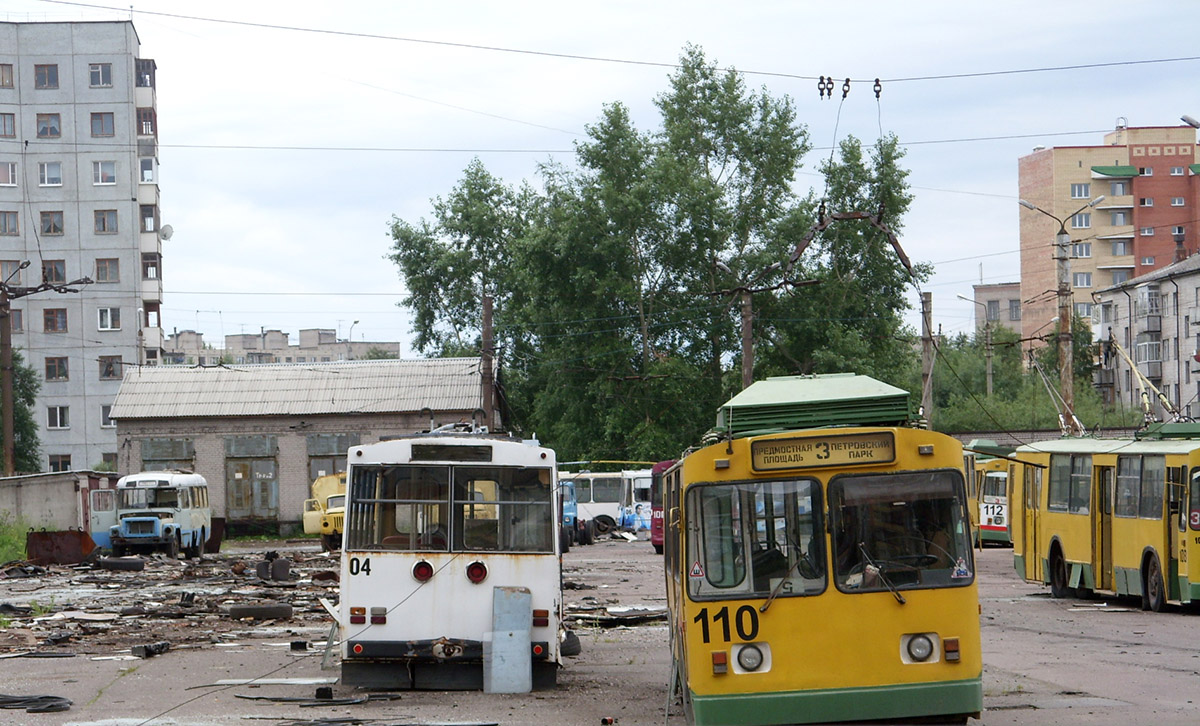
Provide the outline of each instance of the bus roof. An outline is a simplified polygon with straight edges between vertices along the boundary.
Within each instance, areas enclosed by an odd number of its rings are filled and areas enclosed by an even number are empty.
[[[1105,439],[1081,438],[1067,438],[1039,442],[1023,445],[1016,449],[1016,454],[1029,453],[1125,454],[1185,454],[1200,447],[1200,441],[1192,440],[1167,440]]]
[[[171,471],[147,471],[121,477],[117,483],[117,488],[189,486],[203,486],[207,484],[203,476],[191,472]]]

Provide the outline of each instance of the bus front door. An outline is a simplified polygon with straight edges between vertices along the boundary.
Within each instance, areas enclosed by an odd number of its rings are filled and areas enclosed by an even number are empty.
[[[1034,466],[1025,466],[1023,481],[1023,505],[1024,515],[1023,522],[1025,565],[1025,579],[1031,581],[1043,581],[1042,554],[1039,543],[1039,509],[1041,505],[1040,493],[1041,489],[1042,469]]]
[[[1093,533],[1093,571],[1095,575],[1095,590],[1110,590],[1114,589],[1112,554],[1112,527],[1113,505],[1115,493],[1115,472],[1113,466],[1097,466],[1094,474],[1098,489],[1096,499],[1097,504],[1093,509],[1095,515]]]

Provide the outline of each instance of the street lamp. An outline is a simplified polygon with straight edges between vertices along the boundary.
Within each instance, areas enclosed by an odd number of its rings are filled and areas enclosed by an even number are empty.
[[[1055,241],[1058,282],[1057,288],[1059,328],[1058,340],[1059,362],[1060,394],[1070,416],[1074,416],[1073,371],[1073,333],[1072,326],[1073,316],[1069,260],[1070,244],[1070,236],[1065,227],[1065,222],[1086,209],[1093,207],[1106,198],[1102,195],[1085,204],[1065,218],[1060,218],[1023,199],[1018,200],[1021,206],[1038,212],[1058,222],[1059,228]]]
[[[993,393],[993,353],[992,338],[991,319],[988,315],[988,309],[986,304],[959,294],[955,296],[962,300],[974,303],[984,309],[985,323],[984,327],[985,337],[986,381],[986,396],[991,397]]]
[[[354,320],[351,325],[349,331],[347,339],[347,354],[346,359],[351,361],[352,357],[352,340],[353,330],[356,325],[361,321],[358,320]]]

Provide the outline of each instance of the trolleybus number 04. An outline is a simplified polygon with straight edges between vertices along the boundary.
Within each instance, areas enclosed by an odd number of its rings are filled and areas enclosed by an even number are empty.
[[[370,557],[361,559],[355,557],[351,557],[349,563],[349,572],[352,577],[361,574],[365,576],[370,576],[371,570]]]
[[[759,627],[758,613],[754,607],[747,605],[739,607],[732,619],[739,638],[743,641],[752,641],[756,639]],[[711,616],[711,620],[714,625],[719,624],[721,628],[722,642],[731,642],[731,619],[729,609],[726,605],[715,611]],[[710,640],[710,615],[708,607],[701,609],[692,621],[700,625],[703,642],[707,644]]]

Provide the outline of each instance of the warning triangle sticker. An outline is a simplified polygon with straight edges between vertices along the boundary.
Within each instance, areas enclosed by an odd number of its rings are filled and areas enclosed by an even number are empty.
[[[700,562],[696,561],[693,565],[689,573],[691,577],[704,577],[704,571],[702,566]]]

